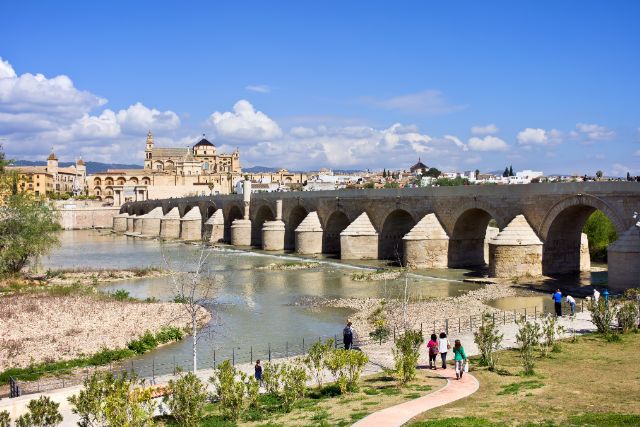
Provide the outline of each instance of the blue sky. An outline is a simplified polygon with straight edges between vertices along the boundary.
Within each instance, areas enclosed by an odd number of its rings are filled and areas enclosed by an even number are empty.
[[[506,164],[553,173],[564,172],[593,173],[600,168],[610,175],[640,174],[640,3],[635,1],[341,2],[39,2],[4,2],[0,7],[0,132],[7,153],[14,158],[41,159],[53,147],[62,159],[141,162],[145,133],[151,127],[159,145],[186,145],[205,132],[223,152],[239,146],[244,165],[284,166],[291,169],[328,167],[345,168],[406,168],[421,156],[423,162],[444,169],[502,170]]]

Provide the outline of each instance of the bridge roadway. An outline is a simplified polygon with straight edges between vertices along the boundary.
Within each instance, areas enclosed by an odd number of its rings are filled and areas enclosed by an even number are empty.
[[[640,286],[640,229],[634,225],[633,212],[640,211],[640,182],[581,182],[519,185],[491,185],[370,190],[344,190],[313,192],[253,193],[249,203],[240,195],[162,199],[125,203],[114,221],[114,229],[170,239],[224,241],[240,246],[260,247],[266,250],[294,250],[305,254],[334,253],[345,259],[364,259],[373,258],[397,260],[412,268],[438,268],[479,266],[488,262],[491,276],[512,277],[561,274],[580,271],[581,232],[588,217],[596,210],[602,211],[613,223],[619,238],[609,248],[609,286],[620,289]],[[487,228],[493,218],[499,231],[497,235],[487,236]]]

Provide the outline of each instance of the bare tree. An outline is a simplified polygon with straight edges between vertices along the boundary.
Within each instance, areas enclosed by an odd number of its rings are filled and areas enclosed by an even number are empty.
[[[220,284],[216,276],[211,274],[208,262],[211,252],[202,241],[195,256],[186,260],[179,266],[172,265],[169,258],[163,248],[162,254],[165,265],[170,272],[170,278],[174,294],[174,301],[181,304],[188,319],[191,331],[192,341],[193,372],[197,372],[197,344],[206,328],[200,329],[201,323],[206,317],[206,310],[205,305],[211,308],[215,300]],[[213,328],[213,321],[208,325]],[[215,313],[210,314],[215,318]]]

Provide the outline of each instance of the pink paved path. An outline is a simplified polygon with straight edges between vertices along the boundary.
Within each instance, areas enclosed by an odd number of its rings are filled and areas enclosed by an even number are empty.
[[[431,409],[444,405],[463,398],[472,394],[477,391],[479,387],[479,383],[476,378],[469,374],[464,374],[461,380],[455,380],[455,371],[449,368],[446,370],[438,370],[435,372],[447,379],[447,384],[442,388],[434,392],[419,398],[394,406],[378,411],[362,419],[353,425],[359,427],[385,427],[402,426],[416,416]]]

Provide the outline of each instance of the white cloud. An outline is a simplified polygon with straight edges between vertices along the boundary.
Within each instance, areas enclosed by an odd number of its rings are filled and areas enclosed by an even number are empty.
[[[267,93],[271,92],[271,90],[270,86],[261,84],[263,85],[246,85],[245,89],[252,92],[263,93]]]
[[[180,125],[180,120],[176,113],[169,111],[162,112],[156,109],[148,108],[138,101],[136,104],[132,105],[125,110],[120,110],[117,115],[117,120],[124,131],[139,132],[145,132],[150,129],[157,130],[170,130],[177,129]]]
[[[301,138],[307,138],[315,136],[317,134],[315,130],[311,128],[300,126],[296,126],[298,127],[293,127],[289,132],[290,135],[294,137]]]
[[[493,136],[486,136],[483,138],[475,137],[469,138],[468,145],[471,150],[478,151],[506,151],[509,147],[507,143],[503,140],[497,137]]]
[[[446,140],[452,142],[458,147],[462,149],[463,151],[467,151],[469,150],[468,146],[463,143],[459,138],[451,135],[445,135],[444,138]]]
[[[474,135],[490,135],[495,134],[499,132],[499,128],[494,124],[487,124],[489,125],[481,126],[473,126],[471,129],[471,133]]]
[[[549,141],[546,130],[538,128],[527,128],[517,134],[517,139],[520,144],[526,145],[530,144],[537,145],[548,145]]]
[[[464,105],[455,105],[448,102],[440,91],[434,90],[426,90],[420,92],[393,97],[381,100],[369,97],[362,100],[366,103],[381,108],[389,110],[397,110],[412,113],[431,115],[435,115],[446,114],[463,110],[468,106]]]
[[[610,175],[616,177],[626,177],[627,172],[634,176],[640,173],[640,168],[634,167],[629,167],[628,165],[624,165],[619,163],[614,163],[611,168],[611,172]]]
[[[233,112],[215,112],[209,117],[209,122],[213,127],[216,134],[221,138],[225,138],[255,142],[274,139],[282,136],[282,131],[278,124],[261,111],[256,111],[251,103],[246,100],[239,100],[233,107]]]
[[[611,130],[606,127],[601,125],[595,124],[578,123],[576,126],[576,130],[571,132],[570,135],[574,138],[579,140],[585,143],[591,143],[599,141],[605,141],[613,139],[616,135],[615,131]]]

